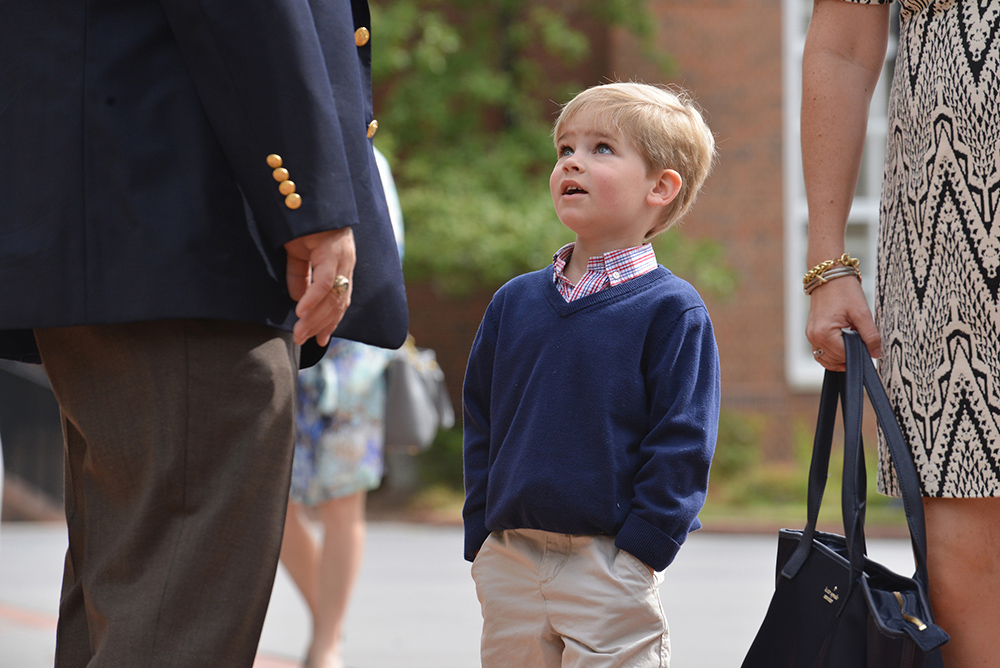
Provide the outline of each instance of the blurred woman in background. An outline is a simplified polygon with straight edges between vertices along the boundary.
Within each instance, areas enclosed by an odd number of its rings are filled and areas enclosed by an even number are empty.
[[[393,351],[335,338],[323,359],[315,366],[300,372],[292,485],[280,559],[299,589],[311,613],[313,624],[312,636],[304,668],[342,668],[343,625],[349,598],[361,565],[364,550],[366,493],[380,486],[384,466],[385,370]],[[403,221],[397,193],[387,161],[376,148],[375,152],[401,258],[403,251]],[[322,528],[322,538],[316,538],[314,518]]]

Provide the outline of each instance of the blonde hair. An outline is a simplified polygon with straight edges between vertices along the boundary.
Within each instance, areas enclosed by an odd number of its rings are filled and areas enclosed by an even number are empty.
[[[557,143],[566,122],[585,111],[592,112],[595,122],[604,126],[597,129],[624,135],[635,145],[645,159],[649,173],[672,169],[681,176],[681,188],[674,200],[667,205],[659,222],[647,235],[647,240],[672,227],[689,211],[713,165],[715,157],[715,139],[703,117],[700,109],[683,89],[635,82],[617,82],[592,87],[583,91],[562,107],[554,126],[553,136]]]

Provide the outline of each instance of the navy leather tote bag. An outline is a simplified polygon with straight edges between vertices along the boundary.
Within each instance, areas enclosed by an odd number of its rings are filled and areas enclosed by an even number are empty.
[[[942,668],[939,647],[950,639],[936,624],[927,595],[926,540],[923,511],[916,470],[877,372],[859,335],[845,331],[846,371],[825,373],[809,477],[807,524],[803,530],[780,530],[775,591],[764,620],[742,666],[746,668]],[[916,570],[912,578],[897,574],[867,558],[864,533],[866,480],[861,433],[864,389],[868,394],[891,454],[901,490],[914,553]],[[842,398],[845,434],[842,506],[844,536],[815,530],[828,471],[838,400]]]

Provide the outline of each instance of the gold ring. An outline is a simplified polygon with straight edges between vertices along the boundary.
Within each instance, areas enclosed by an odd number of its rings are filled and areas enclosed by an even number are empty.
[[[334,280],[333,285],[331,289],[334,294],[339,295],[343,295],[348,291],[350,284],[350,280],[346,277],[342,275],[338,275]]]

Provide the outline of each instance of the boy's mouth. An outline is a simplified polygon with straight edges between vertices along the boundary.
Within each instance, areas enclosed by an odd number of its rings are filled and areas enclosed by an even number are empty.
[[[575,184],[565,184],[562,189],[562,194],[566,195],[587,194],[587,191]]]

